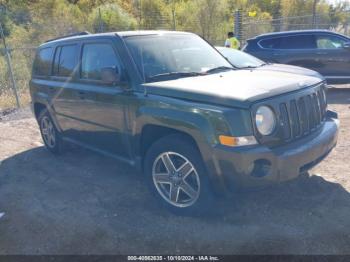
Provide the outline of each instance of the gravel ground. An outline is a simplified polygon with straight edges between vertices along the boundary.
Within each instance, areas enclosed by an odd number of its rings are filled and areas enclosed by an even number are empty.
[[[43,146],[36,123],[28,109],[0,114],[0,254],[199,254],[350,254],[350,139],[350,90],[337,89],[330,92],[329,98],[330,108],[337,111],[341,120],[341,127],[338,145],[329,157],[307,175],[291,182],[260,191],[240,193],[222,200],[217,204],[222,214],[205,217],[177,217],[160,208],[146,189],[141,175],[130,168],[111,159],[81,149],[75,148],[63,155],[57,157],[50,154]]]

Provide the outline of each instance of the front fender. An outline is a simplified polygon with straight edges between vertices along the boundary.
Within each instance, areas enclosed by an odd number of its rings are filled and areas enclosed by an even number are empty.
[[[222,111],[213,111],[190,104],[188,103],[185,107],[182,103],[171,106],[170,104],[164,104],[157,102],[159,103],[148,103],[138,108],[132,127],[132,132],[134,137],[136,152],[137,155],[141,156],[141,140],[140,140],[143,128],[148,125],[153,125],[168,128],[185,133],[192,137],[196,143],[201,155],[208,174],[214,185],[217,191],[222,192],[225,188],[225,182],[223,177],[219,171],[215,158],[213,155],[214,149],[217,142],[217,130],[213,119],[218,119],[223,117]]]
[[[207,152],[210,152],[211,145],[215,143],[215,132],[212,126],[209,122],[204,116],[200,114],[195,112],[185,111],[181,111],[177,109],[170,108],[148,107],[143,107],[139,109],[135,123],[133,133],[137,135],[141,135],[143,128],[148,125],[154,125],[168,128],[176,130],[187,134],[191,136],[195,141],[204,158]]]

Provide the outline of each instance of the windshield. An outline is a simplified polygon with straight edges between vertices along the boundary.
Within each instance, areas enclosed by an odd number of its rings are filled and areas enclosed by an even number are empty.
[[[229,70],[233,68],[231,64],[226,61],[214,48],[198,36],[189,34],[174,34],[170,35],[157,35],[135,36],[129,36],[124,38],[126,45],[136,64],[138,69],[146,82],[151,82],[172,79],[178,77],[192,76],[201,75],[209,73],[216,73],[222,70]],[[158,76],[167,76],[164,78],[158,78]],[[219,70],[211,70],[215,68]]]
[[[241,51],[235,50],[231,48],[221,47],[216,47],[220,53],[228,59],[231,64],[238,68],[260,67],[261,66],[267,63],[255,57]]]

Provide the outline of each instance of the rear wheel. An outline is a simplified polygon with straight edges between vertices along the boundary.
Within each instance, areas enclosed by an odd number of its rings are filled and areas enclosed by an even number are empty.
[[[199,152],[195,146],[189,140],[180,135],[170,135],[160,139],[154,143],[146,154],[144,166],[150,188],[159,201],[168,208],[178,213],[183,213],[200,212],[204,211],[204,207],[208,208],[212,201],[212,193],[209,186],[208,178],[206,174],[204,165]]]
[[[41,114],[38,120],[41,134],[45,145],[47,149],[51,152],[55,154],[57,154],[61,153],[62,149],[62,143],[63,145],[62,139],[51,117],[48,112],[44,112],[46,113]]]

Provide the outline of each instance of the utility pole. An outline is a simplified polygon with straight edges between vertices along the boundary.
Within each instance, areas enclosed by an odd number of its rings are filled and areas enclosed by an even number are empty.
[[[239,41],[242,41],[243,36],[242,27],[242,11],[238,9],[234,13],[234,26],[233,30],[236,36]]]
[[[99,32],[102,33],[103,31],[103,25],[101,13],[101,9],[100,8],[98,9],[99,13]]]
[[[176,31],[176,15],[175,10],[172,10],[172,14],[173,24],[173,30]]]
[[[173,26],[173,30],[176,31],[176,9],[175,0],[172,0],[172,12]]]
[[[8,66],[9,72],[10,70],[10,75],[12,84],[12,88],[16,99],[17,108],[20,108],[19,96],[18,96],[16,84],[14,77],[14,76],[11,59],[8,48],[7,47],[4,33],[2,24],[0,21],[0,35],[2,39],[5,51],[5,55]]]
[[[320,0],[313,0],[312,13],[312,24],[313,28],[318,27],[317,18],[317,5],[319,1]]]
[[[143,19],[142,14],[142,0],[139,0],[139,11],[140,9],[139,18],[139,30],[142,29],[142,17]]]
[[[272,22],[274,29],[275,32],[278,32],[282,30],[283,26],[283,19],[281,13],[281,0],[277,0],[279,1],[275,1],[273,15],[273,22]]]

